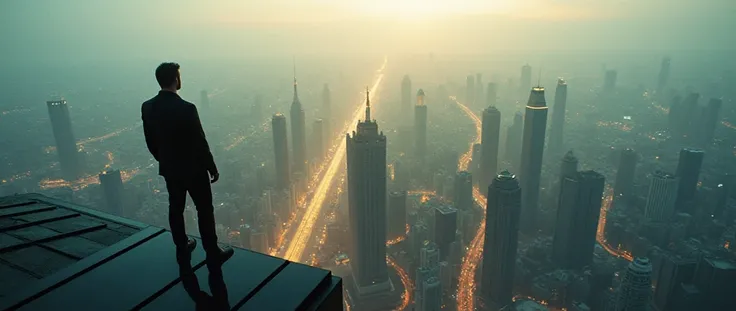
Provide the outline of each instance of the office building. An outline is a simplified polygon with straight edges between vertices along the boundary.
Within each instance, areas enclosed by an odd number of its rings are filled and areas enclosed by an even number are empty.
[[[420,308],[416,311],[441,311],[442,307],[442,286],[439,277],[431,277],[424,281],[422,285],[422,295],[421,299]]]
[[[536,216],[539,205],[539,196],[542,162],[544,150],[547,115],[547,109],[543,87],[534,87],[531,91],[524,118],[524,126],[522,147],[521,154],[521,173],[519,179],[525,194],[522,198],[521,223],[521,229],[526,232],[534,232],[537,230],[536,221]]]
[[[498,156],[501,116],[500,111],[495,107],[488,107],[483,111],[482,120],[481,147],[482,147],[480,168],[479,185],[481,189],[487,188],[491,181],[498,173]]]
[[[473,75],[472,74],[467,76],[466,81],[466,95],[465,99],[466,103],[465,103],[467,107],[472,107],[475,102],[476,91],[475,88],[475,79]]]
[[[612,92],[615,90],[617,81],[617,71],[613,70],[607,70],[605,73],[604,83],[603,88],[604,92]]]
[[[676,175],[679,179],[679,183],[677,200],[678,210],[691,211],[693,210],[684,205],[691,205],[692,200],[694,200],[697,190],[699,177],[704,155],[704,150],[696,149],[684,148],[680,152]]]
[[[402,116],[407,117],[410,112],[412,97],[413,92],[412,91],[412,83],[409,76],[405,75],[402,80],[401,85],[401,108]]]
[[[239,239],[240,247],[243,248],[247,249],[251,249],[251,235],[252,231],[250,225],[246,224],[243,225],[239,227]]]
[[[445,259],[449,253],[451,243],[455,241],[457,228],[457,223],[458,211],[454,208],[448,205],[441,205],[436,208],[435,213],[435,226],[434,240],[438,247],[441,255],[441,259]]]
[[[633,196],[634,183],[637,163],[638,159],[638,155],[632,148],[627,148],[621,151],[614,187],[614,192],[615,198],[624,197],[629,198]]]
[[[553,245],[553,258],[557,267],[565,269],[579,269],[592,264],[593,255],[605,181],[604,176],[594,171],[582,171],[563,178],[560,191]]]
[[[563,148],[563,131],[565,120],[567,93],[567,84],[563,78],[559,78],[556,87],[551,119],[550,138],[548,143],[550,151],[554,154],[564,149]]]
[[[441,260],[441,251],[436,243],[428,241],[424,241],[422,248],[420,249],[419,266],[423,268],[428,268],[436,272],[439,267],[439,263]]]
[[[392,288],[388,275],[386,264],[386,251],[385,247],[387,230],[386,226],[387,220],[386,208],[387,198],[387,191],[386,136],[379,132],[377,122],[371,119],[369,94],[366,89],[366,107],[365,120],[359,122],[355,132],[346,135],[347,167],[350,224],[352,243],[352,253],[350,257],[350,265],[354,281],[360,295],[388,291]]]
[[[329,84],[325,83],[323,87],[322,94],[322,118],[323,122],[322,131],[323,133],[322,138],[325,146],[330,146],[332,142],[333,134],[333,130],[332,125],[333,125],[331,97],[331,92],[329,88]]]
[[[494,179],[488,189],[486,215],[486,225],[481,284],[481,292],[486,302],[493,309],[498,309],[512,302],[512,292],[514,281],[514,275],[518,242],[518,237],[522,191],[515,176],[504,170]]]
[[[286,118],[283,114],[277,113],[272,118],[272,126],[274,149],[275,159],[276,185],[277,188],[282,190],[290,188],[290,179],[291,173],[289,159]]]
[[[389,206],[388,219],[388,239],[393,240],[406,235],[406,230],[407,224],[406,219],[407,191],[394,191],[389,193],[388,206]]]
[[[456,173],[454,181],[454,197],[453,201],[458,210],[465,211],[471,210],[473,206],[473,187],[472,174],[466,171],[461,171]]]
[[[423,162],[426,156],[427,149],[427,107],[424,102],[425,98],[425,93],[421,88],[417,93],[417,103],[415,107],[415,126],[414,130],[415,140],[415,153],[418,159]]]
[[[665,254],[659,267],[659,271],[656,284],[657,284],[652,301],[652,305],[656,311],[672,310],[676,307],[672,304],[677,300],[674,296],[679,286],[683,283],[689,284],[692,280],[697,266],[697,261],[670,254]]]
[[[655,171],[652,175],[649,190],[645,207],[645,217],[649,220],[657,222],[661,222],[668,221],[671,216],[673,215],[679,186],[679,178],[672,174],[661,171]]]
[[[324,129],[324,122],[321,118],[314,121],[313,128],[312,140],[313,144],[312,146],[315,162],[319,164],[324,157],[325,152]]]
[[[615,310],[638,311],[647,311],[649,303],[651,288],[651,282],[652,266],[648,258],[637,257],[629,265],[624,273],[615,298]]]
[[[120,171],[118,170],[112,170],[110,171],[104,171],[98,175],[100,181],[106,203],[107,211],[112,214],[118,216],[126,216],[125,213],[123,201],[125,196],[123,183]]]
[[[701,131],[700,139],[702,144],[708,145],[712,143],[715,133],[718,124],[720,119],[719,116],[722,104],[722,100],[718,98],[711,98],[707,106],[703,109],[702,120],[700,127]]]
[[[495,83],[488,83],[486,90],[486,106],[490,107],[491,106],[496,106],[497,104],[497,97],[498,99],[497,90],[497,84]]]
[[[657,94],[662,94],[665,90],[665,88],[669,79],[670,73],[670,69],[671,59],[668,57],[664,57],[662,60],[658,77],[657,90]]]
[[[61,99],[47,101],[47,105],[49,116],[51,121],[52,129],[56,144],[56,148],[64,179],[72,181],[82,176],[81,163],[75,138],[73,132],[67,100]]]
[[[411,257],[416,259],[420,258],[421,250],[425,243],[430,239],[429,228],[422,220],[416,222],[411,228],[409,237],[411,250]]]
[[[512,125],[508,127],[505,145],[505,160],[509,163],[511,168],[515,170],[520,170],[521,160],[522,138],[524,125],[522,112],[515,113]]]
[[[305,113],[299,99],[297,89],[297,81],[295,76],[293,85],[294,89],[293,94],[293,100],[290,109],[292,145],[292,150],[294,161],[293,168],[293,172],[300,172],[306,175],[308,174],[307,166],[306,135]]]
[[[736,284],[736,264],[732,260],[702,257],[699,262],[692,282],[695,287],[700,291],[702,304],[699,306],[700,310],[731,310],[736,303],[736,287],[733,286]]]
[[[521,69],[520,84],[520,90],[523,95],[527,90],[531,89],[532,85],[531,79],[532,77],[532,68],[529,64],[525,64]]]

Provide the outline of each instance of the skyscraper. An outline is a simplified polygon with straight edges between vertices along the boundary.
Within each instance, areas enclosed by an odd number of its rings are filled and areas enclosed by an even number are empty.
[[[678,193],[677,198],[677,204],[679,209],[687,209],[684,205],[693,200],[697,191],[700,170],[703,162],[704,154],[704,150],[684,148],[680,152],[676,175],[679,179]]]
[[[646,311],[649,303],[651,288],[651,282],[652,266],[648,258],[637,257],[629,265],[624,274],[615,299],[615,310],[634,311]]]
[[[290,168],[287,135],[286,117],[282,114],[278,113],[272,116],[272,125],[274,149],[275,160],[276,184],[277,188],[282,190],[289,189],[290,183]]]
[[[331,95],[331,92],[329,88],[329,84],[325,83],[323,87],[322,95],[323,109],[322,115],[323,125],[323,140],[326,144],[326,146],[330,146],[333,135],[332,128],[333,121],[332,118]]]
[[[511,303],[517,248],[522,194],[516,177],[507,171],[503,171],[496,177],[488,188],[486,215],[486,224],[481,287],[482,294],[486,301],[486,305],[490,305],[491,309],[496,310]]]
[[[481,189],[485,189],[489,185],[491,181],[498,173],[498,153],[500,129],[501,112],[495,107],[488,107],[483,111],[482,120],[481,147],[482,145],[480,168],[479,185]]]
[[[560,191],[553,245],[553,257],[558,267],[566,269],[580,269],[587,265],[592,264],[593,254],[605,180],[602,175],[594,171],[582,171],[563,178]]]
[[[488,83],[486,90],[486,106],[496,106],[497,102],[497,84],[495,83]]]
[[[297,89],[297,81],[295,76],[293,86],[294,87],[293,100],[290,109],[292,145],[292,150],[294,159],[293,172],[300,172],[305,175],[309,174],[307,170],[306,135],[305,113],[299,99]]]
[[[386,137],[378,129],[377,123],[371,119],[369,95],[366,90],[366,111],[365,120],[358,123],[356,132],[346,135],[347,165],[350,227],[352,242],[351,269],[356,285],[361,293],[367,291],[385,291],[391,288],[386,265],[386,216],[387,190]]]
[[[119,216],[125,216],[123,213],[125,212],[123,206],[124,188],[120,171],[118,170],[113,170],[109,171],[104,171],[98,175],[102,187],[108,211],[112,214]]]
[[[75,180],[81,176],[81,165],[73,132],[71,122],[67,101],[63,99],[47,101],[47,106],[51,122],[53,134],[55,139],[58,154],[63,176],[67,180]]]
[[[515,113],[512,125],[507,129],[507,135],[505,145],[505,158],[513,169],[518,170],[520,169],[521,161],[521,146],[523,131],[523,115],[519,112]]]
[[[664,90],[667,84],[669,78],[670,72],[670,67],[671,59],[668,57],[664,57],[662,60],[658,78],[657,91],[657,93],[661,94]]]
[[[464,211],[471,210],[473,206],[473,189],[472,174],[466,171],[461,171],[456,173],[454,184],[454,200],[455,205],[459,210]]]
[[[423,282],[422,287],[422,298],[421,307],[416,311],[441,311],[442,307],[442,287],[439,277],[431,277]]]
[[[200,99],[201,107],[205,108],[203,109],[208,109],[210,106],[209,96],[207,91],[206,90],[202,90],[200,94]]]
[[[446,258],[449,253],[451,243],[455,241],[457,226],[457,220],[458,214],[456,209],[448,205],[441,205],[436,208],[435,213],[435,228],[434,239],[440,251],[440,254],[442,259]]]
[[[710,144],[714,138],[716,127],[718,123],[719,119],[719,113],[721,109],[722,104],[722,100],[717,98],[711,98],[707,106],[703,109],[702,120],[700,127],[701,131],[700,139],[703,144]]]
[[[409,76],[405,75],[402,80],[401,87],[401,111],[403,116],[407,118],[410,111],[412,95],[412,83]]]
[[[617,71],[613,70],[606,70],[605,75],[603,89],[606,92],[611,92],[615,89],[617,80]]]
[[[531,77],[532,68],[529,64],[525,64],[521,69],[520,85],[520,89],[522,93],[527,91],[526,90],[530,90],[532,86]]]
[[[415,127],[414,131],[415,137],[415,151],[416,155],[422,162],[426,155],[426,146],[427,142],[426,138],[427,130],[427,107],[424,102],[425,94],[421,88],[417,93],[417,103],[415,107]]]
[[[660,266],[653,298],[652,305],[659,311],[672,310],[674,308],[673,302],[676,300],[674,295],[678,286],[682,283],[690,283],[693,278],[697,264],[696,260],[684,258],[674,255],[665,255]]]
[[[554,203],[555,207],[559,208],[558,204],[560,203],[559,201],[561,194],[560,190],[565,179],[569,177],[574,178],[578,172],[578,166],[579,162],[577,156],[576,158],[572,150],[569,150],[562,159],[560,166],[559,178],[556,184],[553,184],[552,189],[552,193],[557,195],[557,199]]]
[[[662,222],[668,220],[673,214],[678,191],[679,182],[679,178],[671,174],[661,171],[656,171],[652,174],[645,210],[645,217],[650,220],[657,222]]]
[[[638,157],[637,153],[632,148],[627,148],[621,151],[614,187],[614,193],[616,198],[626,196],[631,196],[633,188]]]
[[[550,151],[554,154],[562,149],[563,141],[563,131],[565,119],[565,115],[567,95],[567,85],[564,79],[559,78],[557,83],[552,112],[550,133],[549,146]]]
[[[536,224],[536,215],[539,204],[539,194],[542,163],[544,149],[547,115],[547,109],[543,87],[534,87],[531,92],[524,117],[524,126],[521,157],[521,173],[519,178],[521,183],[521,188],[524,189],[525,194],[522,198],[521,225],[521,229],[526,232],[533,232],[537,229]]]
[[[317,163],[323,159],[325,151],[324,136],[324,123],[322,119],[318,119],[314,121],[313,128],[313,133],[312,137],[314,158],[318,161]]]
[[[482,80],[482,74],[480,73],[476,73],[475,86],[476,95],[475,96],[475,101],[477,105],[482,107],[483,103],[484,93],[484,86]]]
[[[406,223],[407,225],[406,217],[407,191],[393,191],[389,193],[388,205],[389,209],[388,216],[389,214],[388,223],[388,239],[390,240],[405,236],[406,232]]]
[[[475,88],[475,79],[473,75],[472,74],[467,76],[466,81],[466,96],[465,100],[468,107],[472,107],[472,106],[475,102],[476,91]]]

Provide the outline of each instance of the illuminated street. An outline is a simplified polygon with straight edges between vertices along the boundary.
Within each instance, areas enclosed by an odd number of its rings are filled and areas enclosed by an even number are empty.
[[[403,285],[404,291],[401,296],[402,297],[401,304],[394,310],[399,311],[406,310],[412,299],[411,295],[412,291],[412,281],[407,272],[397,263],[389,256],[387,256],[387,263],[391,268],[395,269],[400,278]]]
[[[332,188],[333,181],[335,177],[343,167],[343,162],[346,152],[346,142],[343,136],[337,138],[339,146],[335,148],[334,154],[329,161],[325,172],[314,190],[311,200],[308,201],[307,206],[301,221],[295,232],[295,236],[290,240],[284,256],[285,259],[293,261],[301,262],[304,251],[312,235],[316,223],[321,214],[322,208],[327,197]],[[362,116],[364,112],[364,108],[361,104],[354,113],[352,121],[348,123],[342,132],[346,132],[355,127]],[[383,65],[379,71],[375,82],[371,88],[370,96],[375,97],[376,92],[384,76],[383,71],[387,62],[385,58]]]

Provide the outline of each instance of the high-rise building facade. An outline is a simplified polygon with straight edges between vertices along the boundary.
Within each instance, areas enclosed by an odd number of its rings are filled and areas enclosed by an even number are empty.
[[[675,204],[677,196],[679,183],[679,178],[672,174],[661,171],[655,171],[652,175],[645,208],[645,217],[651,221],[662,222],[669,220],[674,212]]]
[[[102,187],[108,211],[112,214],[119,216],[124,217],[124,188],[120,170],[112,170],[110,171],[104,171],[98,175]]]
[[[563,131],[565,120],[565,116],[567,96],[567,84],[563,78],[559,78],[556,87],[551,119],[549,146],[550,151],[554,154],[562,150],[563,144]]]
[[[442,259],[446,258],[449,253],[451,243],[455,241],[457,228],[457,223],[458,211],[454,208],[448,205],[441,205],[436,208],[435,213],[435,226],[434,239],[440,251],[441,257]]]
[[[703,150],[686,148],[680,151],[679,159],[676,174],[679,179],[679,183],[677,199],[678,209],[690,211],[692,209],[685,206],[694,199],[697,191],[699,177],[703,159],[705,154]]]
[[[638,154],[631,148],[627,148],[621,151],[614,187],[614,194],[616,198],[623,197],[630,197],[634,188],[634,182],[638,158]]]
[[[497,91],[497,84],[495,83],[489,83],[487,84],[486,93],[486,106],[496,106],[497,104],[497,100],[498,96]]]
[[[701,142],[706,145],[711,143],[714,137],[716,128],[719,120],[719,116],[722,104],[722,100],[718,98],[711,98],[707,106],[703,110],[701,126],[700,125],[701,131]]]
[[[415,107],[415,126],[414,130],[415,140],[415,151],[416,155],[420,160],[424,159],[426,155],[427,141],[426,137],[427,133],[427,107],[424,102],[425,96],[424,90],[420,89],[417,93],[417,103]]]
[[[308,174],[307,165],[306,134],[305,113],[300,102],[298,95],[296,78],[294,78],[293,88],[294,86],[293,96],[293,100],[290,108],[292,144],[292,148],[294,160],[293,171],[296,172],[300,172],[306,175]]]
[[[521,229],[526,232],[533,232],[537,229],[536,222],[536,216],[539,205],[539,196],[541,173],[545,139],[547,116],[547,109],[543,87],[534,87],[531,92],[524,117],[524,128],[521,154],[520,177],[521,186],[525,194],[522,198],[521,225]]]
[[[47,101],[47,106],[54,136],[63,176],[67,180],[75,180],[81,176],[81,165],[75,138],[74,137],[67,101],[63,99]]]
[[[500,111],[495,107],[488,107],[483,111],[482,120],[481,147],[482,145],[479,182],[480,188],[484,189],[489,185],[491,181],[498,173],[498,156],[501,116]]]
[[[531,89],[532,85],[531,79],[532,75],[532,68],[529,64],[525,64],[521,69],[520,84],[520,89],[522,93],[522,94],[528,90]]]
[[[332,125],[333,123],[331,98],[332,98],[330,89],[328,84],[326,82],[323,87],[322,94],[322,106],[323,134],[322,136],[326,146],[328,146],[332,143],[333,133]]]
[[[409,76],[405,75],[402,80],[401,85],[401,111],[403,116],[407,118],[410,111],[412,99],[412,83]]]
[[[603,89],[606,92],[611,92],[615,90],[617,81],[617,71],[613,70],[606,70],[605,75]]]
[[[517,249],[518,245],[518,237],[522,191],[515,176],[504,170],[496,177],[488,188],[487,200],[485,241],[484,245],[481,290],[487,306],[490,305],[495,310],[511,303]]]
[[[659,266],[659,271],[656,284],[657,284],[652,301],[652,305],[656,311],[663,311],[675,309],[673,303],[676,301],[674,295],[678,286],[683,283],[691,283],[698,263],[693,259],[685,258],[678,256],[669,254],[664,256],[662,262]]]
[[[466,81],[466,95],[465,99],[467,107],[472,107],[472,106],[475,102],[476,91],[475,88],[475,79],[473,75],[472,74],[467,76]]]
[[[652,266],[648,258],[637,257],[629,265],[627,269],[624,273],[614,302],[615,306],[614,310],[635,311],[647,311],[649,303],[651,288],[651,282]]]
[[[386,213],[387,191],[386,136],[379,132],[377,122],[371,119],[369,95],[366,91],[366,113],[365,120],[358,122],[357,131],[346,135],[347,165],[350,227],[352,240],[351,269],[355,283],[360,293],[385,291],[391,288],[386,265],[386,249],[387,217]]]
[[[456,173],[454,184],[454,197],[453,201],[458,209],[462,211],[467,211],[472,209],[473,205],[473,187],[472,174],[466,171],[461,171]]]
[[[407,223],[406,219],[407,191],[393,191],[389,193],[388,205],[389,209],[388,216],[388,239],[390,240],[405,236]]]
[[[276,187],[279,189],[289,189],[291,172],[290,168],[287,135],[286,117],[282,114],[278,113],[272,116],[272,126],[274,147],[276,180]]]
[[[511,168],[518,171],[520,170],[521,160],[521,149],[524,123],[522,113],[519,112],[515,113],[512,125],[507,130],[507,135],[505,145],[505,160],[509,163]]]
[[[588,265],[592,264],[593,254],[605,180],[602,174],[592,171],[583,171],[564,178],[561,185],[553,244],[553,258],[558,267],[566,269],[580,269]]]
[[[657,93],[661,94],[663,93],[666,86],[669,78],[670,72],[671,59],[668,57],[664,57],[662,60],[659,73],[657,87]]]

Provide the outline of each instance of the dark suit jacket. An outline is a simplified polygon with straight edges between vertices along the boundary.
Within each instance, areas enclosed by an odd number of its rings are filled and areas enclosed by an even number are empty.
[[[218,172],[203,130],[195,105],[184,100],[177,93],[166,91],[160,91],[158,95],[142,104],[142,116],[144,132],[147,145],[150,152],[159,163],[159,174],[165,177],[187,177],[207,171],[211,173]]]

